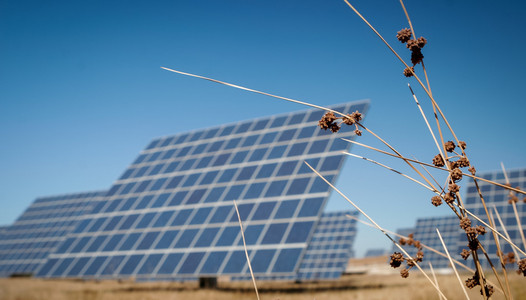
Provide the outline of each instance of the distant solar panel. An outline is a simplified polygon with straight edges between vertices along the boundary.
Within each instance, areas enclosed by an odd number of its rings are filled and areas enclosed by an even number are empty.
[[[418,219],[415,229],[415,238],[424,244],[443,252],[443,247],[436,232],[438,227],[452,257],[474,268],[474,265],[471,258],[465,262],[460,255],[462,249],[468,249],[465,232],[460,228],[458,216],[446,216],[444,217],[431,217]],[[487,206],[492,212],[499,232],[505,233],[494,211],[495,207],[500,215],[511,239],[517,245],[522,245],[520,232],[512,205],[508,203],[509,190],[479,180],[478,184]],[[488,219],[478,194],[474,181],[470,179],[467,183],[466,195],[463,197],[464,207],[488,223]],[[487,234],[477,236],[488,253],[493,265],[498,265],[497,249],[491,232],[487,228]],[[512,187],[518,187],[522,190],[526,189],[526,169],[516,169],[507,172],[508,178]],[[448,259],[424,249],[425,256],[423,260],[431,262],[434,268],[447,268],[450,264]],[[502,183],[506,183],[505,176],[501,170],[494,172],[478,172],[476,176]],[[520,201],[516,205],[521,224],[526,224],[526,205]],[[513,251],[508,243],[501,240],[502,251],[505,253]],[[482,258],[481,263],[484,268],[490,268],[489,262]],[[479,224],[476,220],[472,219],[473,227]],[[428,267],[426,262],[423,267]]]
[[[264,118],[166,137],[153,140],[115,183],[107,194],[107,200],[96,206],[90,214],[82,217],[79,224],[38,272],[39,277],[94,277],[101,278],[134,277],[138,279],[193,279],[200,276],[247,275],[248,269],[232,200],[238,201],[241,217],[246,225],[247,243],[254,272],[261,276],[295,276],[308,244],[317,225],[330,192],[329,187],[306,167],[302,161],[307,161],[329,180],[334,182],[345,157],[340,151],[348,149],[349,144],[339,138],[354,138],[353,128],[344,128],[336,135],[316,127],[324,112],[311,110]],[[368,102],[362,101],[342,105],[332,108],[345,113],[366,110]]]
[[[9,276],[16,273],[23,273],[27,274],[34,273],[42,263],[46,262],[50,253],[54,251],[58,244],[64,240],[66,235],[74,229],[78,222],[79,217],[92,209],[102,198],[105,192],[90,192],[86,193],[72,194],[50,197],[37,198],[25,212],[11,225],[3,228],[0,234],[0,276]]]
[[[452,216],[425,218],[418,219],[415,226],[414,239],[418,240],[422,243],[443,253],[444,253],[444,249],[435,229],[438,228],[446,246],[451,255],[457,258],[461,257],[457,254],[458,244],[463,234],[465,238],[465,234],[459,225],[459,218],[455,215]],[[429,262],[432,264],[433,268],[447,268],[450,264],[449,260],[446,258],[430,251],[424,249],[424,262],[423,267],[427,267]],[[414,247],[408,246],[408,252],[412,255],[416,255],[416,250]],[[398,249],[394,251],[400,252]]]
[[[509,190],[481,181],[477,181],[487,206],[492,212],[496,227],[499,232],[503,233],[507,231],[513,243],[524,249],[524,245],[521,237],[519,228],[512,205],[508,202],[509,198]],[[479,197],[473,180],[470,180],[467,185],[467,193],[464,204],[467,209],[478,216],[488,224],[488,219]],[[514,169],[507,171],[508,180],[512,187],[518,187],[519,189],[526,190],[526,169]],[[488,233],[478,238],[487,251],[491,260],[494,265],[498,265],[499,260],[497,254],[497,249],[491,232],[487,230]],[[518,194],[516,206],[517,211],[525,236],[526,234],[526,203],[522,202],[523,195]],[[505,174],[501,171],[495,171],[493,172],[478,172],[477,176],[504,184],[506,183]],[[504,255],[512,251],[511,245],[500,238],[500,242]],[[505,226],[505,231],[497,218],[494,208],[496,208]],[[459,243],[458,252],[467,247],[466,243],[462,239]],[[485,259],[482,263],[484,268],[490,268],[489,263]],[[479,224],[476,220],[472,220],[474,226]]]

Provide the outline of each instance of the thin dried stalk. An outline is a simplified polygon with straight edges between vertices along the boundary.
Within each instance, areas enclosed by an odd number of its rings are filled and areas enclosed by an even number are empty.
[[[526,256],[526,252],[525,252],[511,241],[511,240],[507,238],[499,232],[492,226],[491,226],[485,222],[477,216],[468,210],[462,207],[458,207],[461,209],[463,209],[466,211],[465,212],[478,221],[488,228],[493,232],[502,238],[507,242],[513,247],[519,251],[522,255]],[[460,205],[456,204],[454,204],[458,206]]]
[[[499,250],[498,249],[497,254],[501,263],[501,265],[506,284],[508,290],[507,291],[509,296],[507,298],[511,297],[511,292],[509,282],[507,275],[505,263],[503,257],[503,252],[499,249],[501,249],[500,244],[498,237],[496,237],[495,242],[496,245]],[[507,233],[507,231],[503,223],[501,222],[502,227],[504,232]],[[494,224],[493,215],[490,210],[490,217],[491,217]],[[496,209],[495,207],[495,211],[498,213]],[[499,217],[499,221],[501,221],[500,219]]]
[[[439,286],[436,276],[436,275],[433,268],[431,263],[429,261],[428,263],[429,267],[431,272],[436,285]],[[442,300],[443,299],[441,295],[440,294],[438,295],[440,300]]]
[[[338,189],[333,185],[316,170],[309,164],[305,161],[303,162],[319,177],[325,182],[348,202],[363,215],[379,230],[398,248],[399,248],[402,253],[414,261],[415,265],[438,292],[445,298],[445,296],[424,271],[420,266],[391,236],[381,227],[370,217],[344,194]]]
[[[431,247],[430,247],[423,243],[420,243],[421,246],[427,250],[431,251],[432,252],[445,258],[447,258],[447,255]],[[465,270],[474,273],[475,271],[476,270],[472,269],[458,260],[451,258],[455,264],[456,264]],[[353,219],[367,226],[371,227],[375,227],[373,224],[369,223],[358,218],[354,216],[347,214],[346,216],[349,218]],[[394,235],[400,238],[409,239],[409,237],[402,235],[399,234],[395,232],[385,229],[386,232],[390,234]],[[494,283],[488,280],[489,283],[495,286],[495,289],[501,293],[504,294],[503,290],[497,285]]]
[[[327,111],[329,111],[342,116],[346,116],[345,115],[337,111],[324,107],[297,100],[290,98],[280,96],[252,89],[237,85],[214,79],[194,74],[184,72],[164,67],[161,67],[162,69],[173,72],[183,75],[202,79],[221,84],[239,89],[271,97],[291,102],[300,104],[311,107],[316,108]]]
[[[436,193],[440,193],[440,192],[415,179],[396,170],[390,167],[375,161],[368,158],[357,155],[343,151],[341,153],[351,156],[365,160],[383,167],[404,177],[418,184],[431,191]]]
[[[210,78],[202,76],[171,69],[164,67],[160,68],[183,75],[202,79],[229,86],[232,87],[260,94],[296,103],[312,107],[335,113],[341,116],[345,116],[343,113],[324,107],[293,99],[279,96],[264,92],[248,88],[233,84]],[[357,122],[356,124],[374,136],[378,139],[393,151],[401,157],[403,157],[399,152],[376,134],[361,124]],[[430,186],[434,185],[426,179],[424,175],[417,170],[408,160],[404,161],[427,182]]]
[[[512,206],[514,211],[514,213],[519,231],[523,244],[526,250],[526,241],[522,227],[521,221],[517,211],[516,204],[514,201],[511,201]],[[504,166],[503,162],[501,162],[501,167],[503,171],[503,173],[505,177],[506,183],[511,186],[507,173]]]
[[[445,157],[442,150],[443,150],[443,147],[440,146],[429,123],[417,98],[413,90],[410,85],[409,83],[408,86],[421,114],[425,122],[432,137],[439,152],[442,157]]]
[[[511,239],[505,226],[504,227],[504,223],[502,220],[498,211],[496,207],[494,206],[493,208],[499,222],[506,237],[510,240],[512,240]],[[512,250],[515,256],[515,257],[519,258],[520,257],[516,249],[512,247]]]
[[[357,9],[353,6],[346,0],[343,1],[357,14],[384,43],[399,60],[403,63],[405,67],[409,69],[413,75],[420,85],[424,90],[437,110],[452,134],[457,144],[460,143],[456,135],[444,114],[434,99],[434,98],[430,92],[426,87],[422,81],[417,75],[410,67],[400,56],[390,45],[376,29],[359,13]]]
[[[239,224],[241,231],[244,249],[246,255],[247,261],[253,283],[255,289],[256,295],[258,300],[260,300],[260,298],[256,282],[251,265],[251,262],[249,257],[245,239],[243,226],[237,204],[235,200],[233,200],[234,205],[238,218]]]
[[[445,171],[449,170],[439,167],[437,167],[431,164],[425,163],[420,161],[397,155],[384,151],[374,147],[370,146],[348,139],[342,138],[341,140],[367,148],[389,156],[395,157],[403,160],[415,163],[440,170]],[[468,177],[488,183],[522,194],[526,194],[526,191],[524,191],[493,181],[489,180],[467,173],[462,173],[462,175]]]
[[[461,287],[465,295],[468,300],[470,299],[468,295],[464,285],[460,277],[447,248],[445,244],[438,228],[436,228],[436,231],[443,246],[445,252],[448,258],[455,273]]]

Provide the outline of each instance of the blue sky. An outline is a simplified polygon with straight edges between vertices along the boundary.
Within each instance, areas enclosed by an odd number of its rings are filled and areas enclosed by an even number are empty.
[[[326,105],[370,98],[372,103],[364,123],[406,155],[429,161],[437,152],[406,86],[411,83],[425,109],[429,109],[429,101],[413,79],[407,79],[401,74],[403,67],[362,21],[341,1],[46,1],[2,0],[0,9],[0,224],[10,224],[39,196],[107,189],[150,140],[155,137],[304,108],[297,105],[164,71],[161,66],[211,77],[256,89],[321,105]],[[441,1],[405,1],[417,34],[428,38],[428,45],[423,49],[434,95],[460,138],[468,143],[468,156],[479,171],[499,170],[501,160],[509,169],[526,167],[524,124],[525,41],[526,5],[521,1]],[[349,157],[337,185],[379,223],[389,229],[412,226],[417,217],[448,214],[447,208],[430,206],[430,193],[401,177],[360,160]],[[399,1],[351,1],[385,37],[405,59],[409,61],[409,52],[395,39],[396,31],[408,26]],[[390,246],[380,233],[360,226],[355,250],[360,254],[369,248]],[[400,162],[354,146],[352,152],[370,157],[406,172]],[[341,197],[332,196],[328,210],[351,208]],[[359,141],[377,147],[382,145],[366,133]]]

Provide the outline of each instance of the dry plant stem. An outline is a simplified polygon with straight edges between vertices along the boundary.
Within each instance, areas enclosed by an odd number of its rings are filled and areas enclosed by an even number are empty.
[[[394,148],[379,136],[375,133],[364,126],[360,123],[356,121],[356,124],[371,134],[383,143],[388,147],[401,158],[418,174],[425,180],[427,184],[433,188],[434,190],[438,190],[421,172],[416,169],[416,167],[411,164],[409,160],[406,159]]]
[[[521,238],[523,243],[523,245],[525,248],[526,250],[526,241],[522,227],[521,221],[517,211],[516,204],[513,200],[511,203],[514,211],[514,213]],[[511,185],[506,171],[504,165],[502,161],[501,163],[501,167],[503,171],[504,177],[505,175],[505,180],[508,185]]]
[[[374,163],[388,169],[409,179],[424,186],[425,185],[414,179],[402,173],[382,164],[376,162],[372,160],[356,155],[350,153],[342,152],[342,153],[350,155],[356,157],[361,158]],[[472,251],[473,255],[472,256],[479,272],[481,284],[481,286],[485,286],[486,279],[484,275],[483,271],[478,260],[478,255],[476,251]],[[496,271],[487,254],[483,248],[481,247],[484,254],[488,260],[499,283],[502,288],[504,288]],[[457,212],[455,208],[451,205],[449,206],[457,215],[457,217],[462,218]],[[462,201],[459,197],[459,204],[456,205],[462,205]],[[509,286],[508,281],[506,276],[506,282],[509,290]],[[467,240],[471,241],[471,237],[467,236]],[[498,250],[501,246],[497,243]],[[460,197],[460,196],[457,192],[457,196]],[[451,260],[450,256],[447,258]],[[501,261],[502,263],[502,257],[500,257]],[[438,195],[438,191],[433,191],[436,192]],[[463,209],[460,210],[463,211]],[[456,269],[455,270],[456,273]]]
[[[504,288],[501,281],[496,269],[490,259],[485,249],[482,245],[483,244],[479,244],[480,247],[487,260],[490,265],[493,272],[496,277],[497,281],[498,281],[500,286]],[[508,286],[508,292],[511,293],[509,289],[509,283]],[[507,299],[508,298],[507,294],[504,293]],[[507,276],[506,272],[503,273]],[[487,281],[486,277],[485,280]]]
[[[431,88],[430,85],[428,76],[427,71],[425,67],[424,60],[422,60],[422,66],[426,80],[426,81],[428,88],[429,92],[432,94]]]
[[[526,242],[520,219],[517,209],[516,204],[515,202],[512,202],[512,205],[514,213],[517,223],[517,224],[521,238],[523,243],[524,249],[526,249]]]
[[[379,152],[383,154],[412,162],[425,166],[445,171],[449,171],[443,168],[434,166],[434,165],[422,162],[416,160],[401,156],[390,153],[358,142],[343,138],[341,139],[345,141],[354,144]],[[504,188],[518,193],[526,195],[526,191],[524,191],[504,185],[499,183],[466,173],[462,173],[463,176],[469,177],[478,180],[482,181]]]
[[[433,248],[428,246],[425,244],[421,243],[420,245],[424,248],[432,252],[445,258],[448,258],[447,255]],[[467,271],[473,273],[476,271],[459,261],[453,258],[451,258],[455,264]],[[367,226],[371,227],[375,227],[373,224],[369,223],[351,215],[347,214],[346,216],[351,219],[353,219]],[[402,235],[399,234],[386,229],[383,229],[388,233],[394,235],[400,238],[409,239],[409,237]],[[494,283],[488,280],[489,283],[495,286],[495,289],[501,293],[504,294],[503,290],[498,286]]]
[[[506,298],[511,298],[511,292],[507,275],[506,268],[503,257],[503,255],[502,251],[497,251],[497,254],[501,263],[501,266],[503,271],[504,277],[506,284],[508,290],[507,291],[509,296]],[[495,242],[497,249],[501,249],[500,244],[498,237],[496,237]],[[494,224],[494,219],[491,210],[490,211],[490,216]],[[504,232],[507,233],[507,231],[502,222],[501,224]],[[487,258],[490,263],[491,263],[491,261],[488,256]],[[495,269],[494,271],[496,276],[497,276],[496,271]],[[493,266],[492,264],[492,267],[494,270]]]
[[[443,147],[440,146],[436,138],[424,112],[413,90],[410,85],[409,83],[408,86],[421,114],[425,122],[438,150],[441,156],[444,157],[443,151]]]
[[[303,162],[319,177],[325,182],[348,202],[363,215],[379,230],[398,248],[399,248],[402,253],[407,257],[415,261],[415,265],[432,285],[439,293],[441,295],[445,298],[445,296],[424,271],[420,266],[391,236],[371,218],[344,194],[338,189],[333,185],[309,164],[305,161]]]
[[[183,75],[202,79],[221,84],[251,92],[287,101],[300,104],[319,109],[332,112],[341,116],[345,116],[345,115],[337,111],[331,109],[316,105],[301,101],[272,94],[252,89],[237,85],[210,78],[180,71],[164,67],[161,67],[162,69],[173,72]]]
[[[400,175],[422,186],[431,191],[436,193],[440,193],[440,192],[434,189],[415,179],[396,170],[392,168],[375,161],[364,157],[342,151],[342,153],[351,156],[365,160],[383,167]]]
[[[491,226],[485,222],[477,216],[466,209],[462,207],[458,207],[461,209],[464,209],[468,215],[469,215],[491,230],[494,233],[499,236],[507,242],[513,247],[519,251],[522,255],[526,256],[526,252],[524,251],[512,242],[511,240],[507,238],[499,232],[492,226]],[[457,205],[458,206],[459,205],[455,203],[455,205]]]
[[[346,116],[338,111],[333,110],[320,106],[297,100],[289,98],[279,96],[240,86],[210,78],[180,71],[163,67],[160,68],[183,75],[203,79],[217,83],[240,89],[264,95],[288,101],[312,107],[335,113],[342,116]],[[362,128],[370,133],[380,140],[394,152],[402,157],[400,153],[395,150],[395,149],[373,132],[359,123],[356,123]],[[430,186],[433,186],[432,183],[427,180],[413,165],[406,161],[406,163],[410,165],[419,175],[423,177]]]
[[[413,75],[420,85],[424,90],[430,99],[432,103],[436,108],[453,136],[458,145],[459,141],[455,133],[447,120],[447,119],[434,99],[434,98],[430,92],[426,87],[422,81],[417,75],[410,67],[400,56],[390,45],[383,37],[354,7],[346,0],[343,1],[357,14],[384,43],[399,60],[403,63],[405,67],[409,69]]]
[[[256,282],[251,265],[250,259],[249,257],[244,234],[244,231],[237,204],[235,200],[233,200],[234,205],[238,218],[240,228],[242,237],[245,254],[247,259],[247,263],[250,271],[251,276],[254,286],[256,294],[258,300],[260,300],[260,298]]]
[[[175,70],[163,67],[160,68],[180,74],[187,76],[203,79],[221,84],[240,89],[264,95],[300,104],[311,107],[320,109],[325,111],[329,111],[337,114],[344,117],[344,114],[334,110],[324,107],[293,99],[279,96],[255,90],[232,84],[198,75],[193,74]],[[399,155],[395,155],[360,143],[351,140],[343,139],[348,142],[354,143],[391,156],[399,158],[408,162],[413,162],[424,165],[443,170],[446,170],[432,165],[414,160],[409,159],[402,156],[395,151]],[[483,181],[526,195],[526,191],[524,191],[494,182],[486,179],[471,175],[472,174],[463,173],[463,175],[472,178]],[[391,149],[394,150],[393,148],[371,131],[360,124],[360,126],[378,138]]]
[[[495,231],[492,230],[493,237],[496,242],[497,252],[502,252],[502,250],[499,243],[498,242],[498,238],[496,232],[496,228],[492,218],[488,209],[485,202],[484,197],[483,197],[479,186],[477,181],[475,179],[474,182],[481,202],[485,211],[487,218],[488,216],[489,226],[490,224],[492,228],[495,228]],[[501,256],[499,256],[500,261],[502,266],[506,266]]]
[[[504,224],[496,207],[494,205],[493,207],[494,211],[505,235],[510,241],[511,239],[505,226],[504,225]],[[519,258],[520,257],[516,249],[512,247],[512,250],[515,256],[515,257]]]
[[[443,187],[440,186],[440,185],[435,178],[425,167],[426,166],[421,165],[420,166],[431,178],[435,183],[435,184],[441,188],[441,191],[439,192],[443,193],[445,192]],[[413,159],[416,160],[416,157],[413,156]]]
[[[413,27],[412,23],[406,8],[402,0],[400,0],[400,3],[402,7],[406,17],[412,33],[413,36],[416,40],[416,34]],[[431,89],[429,79],[427,75],[427,72],[424,63],[423,59],[422,62],[422,66],[424,73],[427,85],[427,87],[430,93],[431,93]]]
[[[406,16],[408,22],[410,26],[413,37],[416,39],[416,34],[413,27],[411,20],[404,4],[402,0],[400,0],[400,3]]]
[[[488,298],[485,291],[486,281],[485,275],[483,272],[483,270],[480,264],[480,260],[479,260],[477,251],[472,251],[472,256],[477,270],[479,274],[479,284],[481,287],[481,291],[484,299],[488,299]]]
[[[446,254],[448,258],[455,273],[461,287],[465,295],[468,300],[470,299],[468,295],[464,285],[460,277],[453,261],[446,246],[440,233],[438,228],[436,228],[436,231],[438,235],[443,247]]]
[[[431,263],[429,261],[428,264],[433,277],[433,279],[436,285],[439,286],[436,276],[436,275],[433,268]],[[441,295],[440,294],[438,295],[440,300],[442,300],[443,299]]]

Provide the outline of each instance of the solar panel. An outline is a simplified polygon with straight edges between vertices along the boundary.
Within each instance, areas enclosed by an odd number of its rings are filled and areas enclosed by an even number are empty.
[[[439,228],[441,234],[449,251],[453,258],[465,263],[469,266],[474,267],[472,259],[464,261],[460,255],[463,248],[468,250],[465,233],[459,226],[459,220],[457,216],[418,218],[414,233],[414,238],[431,247],[443,252],[443,247],[438,238],[435,228]],[[508,203],[509,190],[479,180],[478,184],[487,206],[491,211],[495,207],[503,221],[512,241],[517,245],[523,244],[512,205]],[[466,193],[463,199],[464,207],[488,224],[488,219],[479,197],[474,181],[470,179],[466,185]],[[488,253],[493,265],[498,265],[497,251],[493,237],[488,228],[487,233],[477,237]],[[518,187],[522,190],[526,189],[526,169],[515,169],[507,172],[510,183],[513,187]],[[425,256],[423,260],[431,262],[434,268],[447,268],[450,264],[448,259],[424,249]],[[494,172],[478,172],[477,176],[504,184],[506,183],[505,176],[501,170]],[[518,202],[516,206],[521,224],[526,224],[526,207],[524,203]],[[502,251],[505,253],[513,251],[508,243],[501,240]],[[494,219],[497,224],[496,228],[500,233],[504,232],[493,210]],[[484,268],[490,268],[489,264],[484,258],[481,262]],[[479,225],[478,221],[472,219],[472,226]],[[427,266],[426,262],[423,267]]]
[[[249,274],[236,216],[234,212],[233,199],[238,202],[241,217],[246,226],[248,248],[254,272],[259,276],[295,276],[330,193],[329,186],[323,182],[304,165],[303,161],[307,161],[331,181],[335,181],[345,157],[340,151],[348,149],[349,144],[339,138],[354,138],[353,128],[345,127],[336,135],[315,127],[324,112],[311,110],[263,118],[155,139],[148,145],[109,190],[107,198],[81,219],[79,224],[38,272],[40,277],[86,277],[109,278],[134,277],[139,280],[158,279],[187,280],[203,276],[236,276]],[[345,113],[367,110],[368,101],[342,104],[332,108]]]
[[[35,272],[42,263],[46,262],[48,257],[64,239],[66,235],[74,229],[78,222],[79,217],[92,209],[102,198],[105,192],[89,192],[87,193],[71,194],[49,197],[37,198],[13,224],[2,229],[0,241],[0,276],[7,276],[18,273],[30,274]]]
[[[444,249],[435,229],[438,228],[446,246],[451,255],[458,259],[459,258],[458,245],[462,237],[465,237],[465,233],[459,226],[459,219],[455,214],[455,216],[423,218],[417,220],[414,233],[414,239],[418,240],[422,243],[439,251],[444,253]],[[450,264],[449,260],[446,258],[430,251],[424,249],[424,262],[423,267],[427,267],[429,262],[432,264],[433,268],[447,268]],[[409,246],[404,249],[409,249],[408,253],[413,256],[416,255],[416,248]],[[394,251],[400,252],[398,249]]]
[[[520,232],[512,205],[508,203],[509,195],[509,190],[479,180],[478,183],[487,206],[490,209],[496,208],[513,243],[520,247],[526,247],[523,243],[521,237]],[[470,180],[467,185],[467,194],[465,198],[465,208],[478,216],[487,223],[489,222],[477,192],[474,182]],[[497,249],[491,232],[487,228],[487,233],[481,237],[479,234],[479,240],[487,251],[494,265],[498,265]],[[507,171],[507,176],[512,187],[517,187],[522,190],[526,190],[526,169],[515,169]],[[478,172],[477,176],[498,182],[504,184],[506,183],[505,175],[501,170],[494,172]],[[526,203],[519,201],[516,204],[517,213],[524,230],[526,223]],[[500,243],[504,254],[512,251],[511,246],[501,238]],[[492,211],[497,231],[504,233],[503,227],[498,220],[494,211]],[[458,252],[467,247],[464,242],[459,242]],[[485,268],[491,267],[488,262],[484,260],[482,263]],[[476,220],[472,220],[473,226],[480,224]],[[522,195],[518,195],[518,200],[522,200]]]

